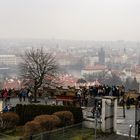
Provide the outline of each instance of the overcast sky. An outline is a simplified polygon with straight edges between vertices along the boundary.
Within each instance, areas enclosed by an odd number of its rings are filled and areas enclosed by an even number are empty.
[[[0,0],[0,38],[44,38],[49,39],[53,38],[57,39],[90,40],[97,40],[95,41],[102,40],[104,41],[109,40],[121,40],[140,41],[140,0]]]

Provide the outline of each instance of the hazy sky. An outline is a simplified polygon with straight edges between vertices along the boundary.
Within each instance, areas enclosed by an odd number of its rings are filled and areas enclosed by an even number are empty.
[[[63,39],[86,40],[129,40],[140,41],[140,0],[0,0],[0,38],[45,38],[52,39],[50,38]]]

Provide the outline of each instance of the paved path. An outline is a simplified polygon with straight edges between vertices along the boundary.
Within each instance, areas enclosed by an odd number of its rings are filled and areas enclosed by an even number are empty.
[[[97,140],[129,140],[129,137],[119,135],[113,134],[110,135],[102,138],[98,138]],[[131,138],[131,140],[134,140],[134,138]]]
[[[135,109],[134,107],[129,109],[128,111],[126,108],[126,116],[127,117],[123,118],[123,109],[120,107],[118,107],[117,110],[117,133],[121,135],[129,135],[129,128],[130,124],[133,125],[132,130],[132,136],[136,135],[135,134]],[[84,110],[86,111],[83,111],[83,114],[85,118],[88,116],[92,116],[91,110],[92,108],[90,107]],[[88,123],[88,127],[93,128],[94,124],[93,125],[93,120],[92,118],[88,118],[89,122]],[[101,127],[99,123],[98,129],[100,127]],[[98,121],[100,121],[99,118]]]
[[[16,106],[18,104],[31,104],[26,97],[25,101],[22,100],[21,103],[18,98],[11,98],[9,103],[8,101],[7,104],[11,104],[12,106]],[[38,98],[38,102],[39,100],[40,102],[36,104],[44,104],[45,105],[46,104],[44,99],[42,98]],[[48,105],[55,103],[54,104],[56,103],[55,100],[55,99],[49,99],[47,102]],[[0,100],[1,102],[1,98]],[[60,104],[61,104],[61,103],[60,102]]]
[[[126,108],[126,116],[124,119],[121,114],[122,114],[122,110],[123,109],[119,108],[118,108],[117,112],[118,110],[117,125],[117,132],[121,134],[127,134],[128,136],[129,132],[129,126],[132,125],[133,125],[132,130],[132,134],[134,137],[135,133],[135,108],[130,108],[128,111]]]

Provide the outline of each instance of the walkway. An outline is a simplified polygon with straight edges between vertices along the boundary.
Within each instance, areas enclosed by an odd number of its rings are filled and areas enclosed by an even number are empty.
[[[106,137],[100,138],[96,139],[98,140],[129,140],[129,137],[119,135],[113,134],[110,135]],[[131,138],[131,140],[134,140],[134,138]]]

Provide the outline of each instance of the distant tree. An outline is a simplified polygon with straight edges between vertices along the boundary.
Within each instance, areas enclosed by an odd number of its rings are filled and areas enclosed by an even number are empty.
[[[103,84],[111,86],[116,85],[122,85],[122,82],[120,77],[115,74],[112,74],[112,76],[106,79],[107,78],[102,79],[101,82]]]
[[[127,91],[130,90],[134,90],[138,91],[139,87],[139,85],[135,76],[134,79],[130,78],[127,78],[125,83],[125,87]]]
[[[84,74],[83,76],[86,81],[92,82],[96,80],[97,78],[97,76],[95,76],[92,74]]]
[[[113,85],[122,85],[122,82],[120,77],[114,74],[113,73],[110,83]]]
[[[34,96],[34,102],[38,101],[37,100],[37,95],[38,89],[42,87],[45,84],[51,84],[51,79],[52,81],[57,71],[57,66],[56,61],[53,55],[49,53],[45,53],[43,49],[44,48],[39,48],[41,49],[34,49],[26,50],[24,56],[22,56],[23,62],[20,67],[21,73],[21,75],[23,78],[27,83],[27,85],[32,87],[32,92]],[[49,77],[49,80],[47,80],[47,77]]]
[[[138,83],[136,78],[135,76],[131,84],[131,88],[134,90],[138,91]]]
[[[81,78],[77,80],[77,83],[84,83],[82,84],[87,83],[85,82],[87,81],[82,78]]]
[[[125,88],[127,92],[130,88],[131,90],[131,79],[130,78],[126,78],[125,84]]]

